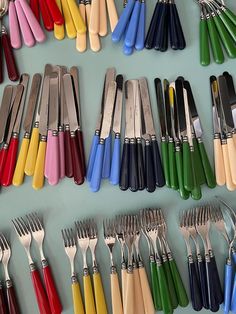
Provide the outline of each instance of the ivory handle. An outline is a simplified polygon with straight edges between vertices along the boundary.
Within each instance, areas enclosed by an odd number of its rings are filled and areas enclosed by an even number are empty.
[[[145,314],[144,303],[141,284],[140,279],[139,272],[138,268],[134,268],[133,270],[134,282],[134,308],[135,314]]]
[[[90,46],[91,50],[95,52],[99,51],[101,47],[100,42],[99,36],[98,34],[94,34],[89,31],[89,36]],[[87,23],[89,26],[89,22],[91,17],[91,5],[89,4],[86,5],[86,11]]]
[[[233,184],[231,174],[229,160],[228,150],[228,146],[226,142],[225,144],[222,145],[222,149],[223,153],[224,163],[226,179],[226,185],[228,190],[230,191],[234,191],[236,188],[236,186]]]
[[[107,34],[107,21],[106,4],[106,0],[100,0],[100,4],[99,6],[100,12],[99,29],[99,35],[102,36],[106,36]]]
[[[139,268],[139,273],[141,285],[143,298],[144,304],[145,314],[155,314],[155,310],[153,300],[151,291],[147,276],[146,272],[144,267],[140,267],[142,268]]]
[[[99,15],[100,13],[100,0],[93,0],[91,6],[91,19],[88,24],[89,26],[89,32],[93,34],[97,34],[99,33],[100,23]]]
[[[107,7],[109,19],[110,24],[111,32],[113,32],[116,26],[118,21],[118,17],[117,12],[115,5],[114,0],[106,0],[107,2]]]
[[[135,314],[134,305],[134,276],[133,272],[131,273],[127,272],[126,288],[126,292],[124,306],[124,314]]]
[[[214,141],[214,153],[215,169],[216,181],[219,186],[221,186],[225,185],[226,181],[225,170],[223,154],[221,142],[221,139],[219,138],[215,138]]]
[[[235,145],[233,137],[229,137],[231,138],[227,138],[228,151],[229,161],[231,173],[232,181],[235,186],[236,184],[236,145]]]
[[[123,310],[121,296],[119,284],[118,277],[117,273],[112,273],[110,274],[111,288],[112,308],[112,313],[115,314],[123,314]]]

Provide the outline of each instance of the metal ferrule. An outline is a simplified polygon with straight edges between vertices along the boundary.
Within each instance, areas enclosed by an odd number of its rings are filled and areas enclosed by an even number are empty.
[[[3,25],[2,24],[1,30],[1,34],[7,34],[7,31],[5,26]]]
[[[41,262],[43,268],[47,267],[48,265],[48,263],[46,259],[43,259]]]
[[[232,138],[233,135],[232,132],[228,132],[226,135],[226,138]]]
[[[115,265],[111,266],[110,270],[111,274],[117,274],[117,270],[115,266],[113,266]]]
[[[129,138],[125,138],[124,141],[127,145],[128,144],[130,143],[130,139]]]
[[[151,145],[150,141],[151,140],[147,139],[145,141],[145,146],[147,146]]]
[[[197,140],[199,144],[203,142],[201,137],[198,137]]]
[[[100,137],[99,144],[103,145],[105,141],[105,139],[101,138]]]
[[[216,16],[216,13],[213,11],[212,10],[211,15],[213,18]]]
[[[136,140],[135,138],[131,138],[130,140],[130,144],[135,144]]]
[[[209,254],[205,254],[205,260],[206,262],[210,262],[210,255]]]
[[[121,135],[120,133],[115,133],[115,139],[120,139]]]
[[[163,253],[162,256],[162,261],[164,262],[168,261],[167,255]]]
[[[65,131],[69,131],[70,129],[70,128],[69,124],[67,124],[65,126],[64,125]]]
[[[59,132],[62,132],[64,130],[64,126],[62,125],[61,127],[61,124],[58,128]]]
[[[136,141],[138,144],[142,143],[142,138],[138,137],[137,139],[136,137]]]
[[[96,131],[95,129],[95,134],[96,136],[100,136],[100,130],[98,128]]]
[[[71,281],[72,285],[73,283],[77,283],[78,281],[77,277],[75,276],[77,275],[73,275],[72,277],[71,275]]]
[[[174,142],[174,141],[173,137],[169,137],[169,141],[167,142],[172,143]]]
[[[99,273],[98,272],[98,266],[93,266],[92,268],[93,274]]]
[[[141,260],[139,260],[138,265],[139,268],[143,268],[144,266],[143,261]]]
[[[72,138],[76,136],[75,131],[70,131],[70,135]]]
[[[89,274],[89,269],[88,268],[84,268],[83,271],[83,276],[88,276]]]
[[[13,284],[11,280],[6,280],[5,285],[6,283],[6,287],[7,289],[13,286]]]
[[[221,144],[224,145],[228,144],[227,143],[227,138],[222,138],[221,140]]]
[[[167,140],[166,136],[162,136],[161,138],[161,142],[167,142]]]
[[[52,135],[53,136],[58,136],[58,131],[57,130],[53,130]]]
[[[188,142],[188,137],[186,136],[185,135],[182,139],[183,144],[184,143]]]
[[[13,132],[12,134],[12,138],[17,139],[19,136],[20,135],[16,132]]]
[[[32,272],[36,270],[36,265],[33,263],[32,262],[29,266],[30,268],[31,273]]]
[[[152,136],[151,134],[151,139],[152,141],[156,141],[156,135],[154,133]]]
[[[214,254],[212,250],[209,250],[209,254],[210,258],[213,258],[214,256]]]
[[[220,139],[220,133],[214,133],[214,139]]]
[[[24,134],[24,138],[27,139],[31,138],[30,137],[30,133],[29,132],[25,132]]]
[[[39,121],[37,121],[34,123],[34,127],[37,128],[39,127]]]
[[[121,269],[124,270],[127,268],[126,263],[123,261],[121,264]]]
[[[197,254],[197,258],[198,262],[202,262],[202,258],[201,254]]]
[[[46,142],[47,138],[47,136],[45,135],[41,135],[40,140],[40,141],[45,142]]]
[[[131,265],[129,265],[127,269],[127,273],[130,274],[134,273],[133,272],[133,266]]]
[[[226,265],[232,266],[230,265],[232,265],[232,261],[230,255],[226,260]]]
[[[132,269],[137,269],[138,267],[138,265],[136,261],[133,261],[132,267],[134,268]]]
[[[150,255],[149,258],[150,262],[155,262],[155,256],[154,255]]]
[[[194,147],[192,146],[190,146],[190,152],[194,152]]]
[[[167,254],[168,260],[171,261],[173,260],[173,256],[171,252],[169,251]]]
[[[161,266],[162,264],[162,260],[158,257],[156,257],[156,264],[157,266]]]
[[[212,17],[211,14],[207,13],[205,16],[206,19],[210,19]]]
[[[188,258],[188,262],[191,264],[194,263],[193,256],[192,255],[188,255],[187,260]]]

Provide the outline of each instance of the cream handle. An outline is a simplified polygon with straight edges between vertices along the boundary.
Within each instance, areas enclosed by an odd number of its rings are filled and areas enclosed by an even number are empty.
[[[124,303],[124,314],[135,314],[134,305],[134,275],[132,271],[132,273],[128,272],[127,271],[126,284],[126,293]]]
[[[108,16],[109,14],[109,20],[110,24],[111,32],[113,32],[116,26],[118,21],[118,17],[117,12],[115,5],[114,0],[106,0],[107,4]]]
[[[112,273],[110,274],[111,288],[112,308],[112,313],[115,314],[123,314],[123,310],[121,296],[119,284],[118,277],[117,273]]]
[[[230,191],[234,191],[236,188],[236,186],[233,184],[231,174],[229,160],[228,152],[228,148],[227,143],[226,143],[222,145],[222,149],[223,153],[224,163],[226,179],[226,185],[228,190]]]
[[[232,181],[235,186],[236,184],[236,148],[233,137],[229,137],[231,138],[227,138],[228,151],[229,161],[231,173]]]
[[[91,18],[89,24],[88,22],[89,28],[89,32],[93,34],[97,34],[99,33],[100,25],[100,21],[99,17],[100,11],[100,0],[92,0],[91,9]]]
[[[123,304],[124,306],[124,302],[126,293],[126,287],[127,273],[127,269],[125,268],[126,269],[121,269],[121,274],[122,290],[122,298]]]
[[[220,138],[214,138],[214,155],[215,169],[216,181],[219,186],[221,186],[225,185],[226,181],[225,172],[224,161],[222,149],[221,140]]]
[[[134,302],[135,314],[145,314],[144,303],[142,291],[140,279],[139,272],[138,268],[134,268],[133,270],[134,282]]]
[[[83,52],[86,51],[86,32],[82,34],[78,33],[77,32],[76,43],[76,48],[79,52]],[[83,4],[79,4],[79,8],[82,20],[83,20],[86,25],[86,9],[85,4],[81,3]]]
[[[140,278],[142,292],[144,304],[145,314],[155,314],[155,310],[153,300],[151,291],[147,276],[146,272],[144,267],[142,267],[138,269]]]
[[[102,36],[106,36],[107,34],[107,21],[106,4],[106,0],[100,0],[100,6],[99,4],[100,9],[100,13],[99,28],[99,35]]]
[[[236,133],[234,133],[233,136],[235,147],[236,145]]]
[[[89,32],[89,36],[90,46],[91,50],[95,52],[99,51],[101,47],[100,42],[99,35],[97,34],[93,34]],[[91,17],[91,5],[89,4],[86,5],[86,11],[87,23],[88,25]]]

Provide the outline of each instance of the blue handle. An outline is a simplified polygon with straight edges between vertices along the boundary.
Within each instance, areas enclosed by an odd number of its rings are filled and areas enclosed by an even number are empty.
[[[96,154],[93,170],[90,183],[90,188],[92,192],[97,192],[100,188],[101,179],[102,173],[102,168],[104,155],[104,151],[105,145],[103,144],[98,144]]]
[[[134,6],[135,0],[129,0],[121,15],[115,28],[113,32],[111,37],[113,42],[117,43],[118,42],[120,41],[123,33],[124,33],[126,26],[128,22]]]
[[[144,48],[145,38],[145,34],[146,16],[146,5],[144,1],[142,4],[141,2],[141,6],[139,20],[138,29],[136,37],[135,48],[137,50],[141,50]]]
[[[233,276],[232,278],[233,273],[233,269],[232,264],[227,264],[226,262],[225,269],[224,288],[224,314],[228,314],[230,310],[230,306],[231,304],[231,309],[236,306],[236,300],[234,300],[233,295],[232,293],[232,304],[231,302],[232,282]],[[234,288],[236,288],[235,284],[233,288]],[[233,283],[236,284],[236,281]],[[236,293],[236,289],[235,289],[235,293]],[[234,295],[236,296],[236,294]],[[234,289],[233,290],[234,292]]]
[[[137,34],[139,19],[140,14],[141,4],[139,0],[136,0],[129,23],[124,42],[126,47],[133,47],[135,44],[135,42]]]
[[[134,49],[132,48],[134,47],[128,47],[124,45],[123,48],[123,53],[128,56],[133,54]]]
[[[236,265],[236,252],[232,252],[232,256],[234,264]]]
[[[94,162],[96,154],[97,148],[99,141],[99,136],[95,134],[93,137],[92,143],[90,151],[89,159],[88,164],[86,178],[87,176],[87,181],[89,182],[91,181],[91,177],[92,175]]]
[[[104,179],[109,178],[110,174],[111,164],[111,151],[112,139],[112,135],[110,134],[105,140],[105,148],[103,161],[102,174],[102,178]]]
[[[119,184],[120,170],[120,161],[121,147],[121,143],[120,138],[115,138],[114,142],[114,146],[113,151],[111,168],[110,179],[110,183],[114,185],[115,185]]]

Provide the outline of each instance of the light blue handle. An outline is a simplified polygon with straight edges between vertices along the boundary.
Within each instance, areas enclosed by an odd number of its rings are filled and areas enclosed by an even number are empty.
[[[86,177],[88,182],[90,182],[93,170],[94,162],[96,154],[97,148],[99,141],[99,137],[98,135],[94,135],[93,138],[91,147],[90,152],[88,164]]]
[[[232,278],[233,273],[233,269],[232,265],[225,264],[225,270],[224,287],[224,314],[228,314],[230,310],[231,300],[232,285],[233,277]],[[233,303],[233,299],[232,297],[232,301]],[[235,304],[236,304],[236,303],[234,300]]]
[[[97,192],[100,188],[101,179],[102,175],[102,168],[104,155],[104,151],[105,145],[103,144],[98,144],[96,154],[94,165],[91,178],[90,184],[90,188],[92,192]]]
[[[136,50],[140,50],[144,49],[145,38],[145,34],[146,16],[146,5],[145,3],[141,3],[141,7],[139,19],[138,29],[136,38],[135,47]]]
[[[129,47],[133,47],[135,44],[137,33],[139,22],[139,18],[140,14],[141,4],[139,0],[136,0],[129,23],[124,42],[125,46]]]
[[[124,8],[122,13],[114,30],[111,37],[113,42],[117,43],[118,42],[119,42],[125,30],[126,26],[128,22],[134,6],[135,0],[129,0],[125,8]]]
[[[102,178],[105,179],[110,177],[111,163],[111,151],[112,139],[112,135],[110,134],[105,140],[105,148],[103,161],[102,174]]]
[[[111,168],[110,179],[110,183],[114,185],[115,185],[119,184],[120,170],[120,159],[121,149],[120,138],[115,138],[113,151]]]
[[[133,54],[133,49],[134,51],[133,47],[128,47],[124,45],[123,48],[123,53],[128,56]]]

